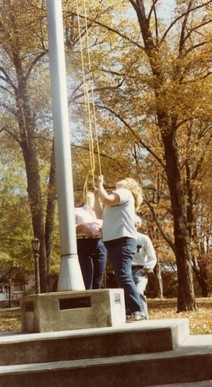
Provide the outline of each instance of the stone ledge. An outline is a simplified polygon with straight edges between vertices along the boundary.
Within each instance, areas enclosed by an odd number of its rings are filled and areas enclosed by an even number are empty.
[[[46,332],[100,327],[115,326],[125,322],[125,310],[124,293],[123,289],[100,289],[96,290],[58,292],[32,295],[24,297],[21,301],[22,332]]]

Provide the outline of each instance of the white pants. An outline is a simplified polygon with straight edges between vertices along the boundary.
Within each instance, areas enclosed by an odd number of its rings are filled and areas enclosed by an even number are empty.
[[[140,267],[136,266],[135,269],[132,265],[132,270],[133,278],[140,296],[141,301],[145,314],[146,319],[148,319],[148,312],[147,301],[146,297],[144,293],[148,283],[148,276],[145,272],[144,274],[142,267]]]

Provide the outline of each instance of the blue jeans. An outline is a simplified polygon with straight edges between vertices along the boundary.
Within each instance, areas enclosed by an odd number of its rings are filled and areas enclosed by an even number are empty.
[[[101,287],[103,281],[107,258],[107,254],[106,249],[101,239],[95,238],[90,238],[88,239],[77,239],[77,244],[78,256],[82,274],[86,290],[87,289],[97,289]]]
[[[137,243],[136,239],[125,237],[110,241],[105,241],[104,243],[108,252],[109,257],[112,263],[116,280],[119,286],[124,289],[125,302],[126,308],[126,314],[130,314],[136,311],[141,312],[141,315],[145,315],[144,310],[141,304],[140,297],[133,279],[131,263],[137,247]]]

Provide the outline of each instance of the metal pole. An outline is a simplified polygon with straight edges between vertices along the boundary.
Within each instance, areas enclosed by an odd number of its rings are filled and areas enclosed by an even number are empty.
[[[35,282],[36,288],[36,294],[40,294],[40,277],[39,262],[39,253],[37,252],[35,252],[35,280],[36,284]]]
[[[52,93],[53,122],[54,132],[57,184],[59,207],[60,238],[61,240],[61,263],[58,284],[58,291],[69,290],[84,290],[85,288],[79,264],[77,252],[75,223],[74,210],[74,202],[72,173],[71,150],[67,96],[66,72],[65,61],[62,10],[62,5],[61,0],[47,0],[47,12],[48,32],[49,46],[50,70]]]

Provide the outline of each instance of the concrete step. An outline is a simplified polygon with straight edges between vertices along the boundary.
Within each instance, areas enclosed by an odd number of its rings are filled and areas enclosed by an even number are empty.
[[[189,383],[181,383],[179,384],[180,383],[168,384],[159,385],[156,387],[212,387],[212,380],[208,380],[206,381],[200,381]],[[151,387],[150,385],[149,387]]]
[[[34,333],[28,334],[6,334],[0,335],[0,365],[9,365],[39,363],[74,360],[95,358],[99,358],[137,354],[154,353],[166,351],[170,351],[176,348],[189,337],[189,327],[187,319],[175,319],[171,320],[152,320],[133,323],[123,324],[117,328],[111,327],[86,329],[57,332]]]
[[[131,385],[146,386],[157,386],[176,383],[179,385],[183,383],[189,383],[193,386],[197,382],[208,382],[209,384],[212,379],[212,351],[202,347],[189,349],[185,346],[174,350],[158,353],[143,354],[116,356],[110,357],[54,362],[21,365],[5,366],[0,366],[0,387],[7,387],[11,386],[20,387],[94,387],[130,387]]]
[[[9,387],[108,387],[155,386],[172,385],[176,387],[185,385],[198,387],[198,383],[206,383],[209,387],[212,379],[212,335],[189,336],[188,319],[173,319],[171,320],[163,320],[145,321],[129,324],[123,324],[116,328],[112,327],[53,332],[25,334],[19,333],[5,333],[0,335],[0,387]]]

